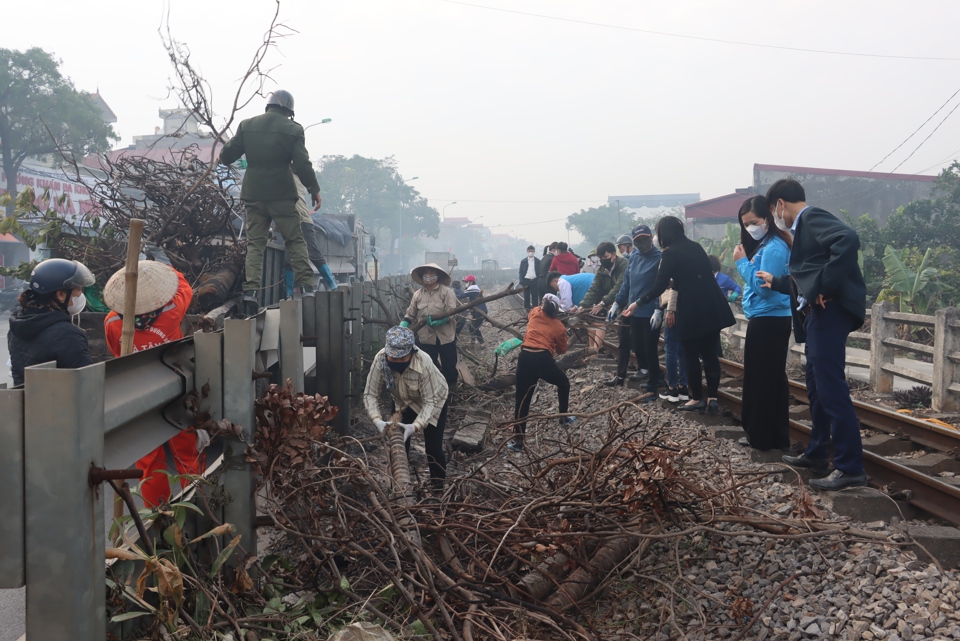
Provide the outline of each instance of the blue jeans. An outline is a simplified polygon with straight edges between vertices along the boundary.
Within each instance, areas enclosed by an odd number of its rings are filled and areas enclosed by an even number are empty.
[[[669,388],[686,387],[688,384],[686,365],[682,346],[679,340],[679,330],[677,326],[671,328],[664,326],[664,344],[666,375],[667,384]]]
[[[855,324],[855,317],[836,302],[828,302],[825,308],[814,307],[807,315],[804,323],[807,334],[805,347],[806,363],[806,383],[813,425],[809,444],[804,455],[811,459],[827,460],[831,441],[834,449],[834,468],[848,474],[863,474],[863,456],[859,421],[855,412],[845,374],[845,351],[847,336]]]

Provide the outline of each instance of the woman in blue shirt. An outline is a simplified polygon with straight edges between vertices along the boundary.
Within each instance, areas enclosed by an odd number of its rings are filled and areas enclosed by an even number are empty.
[[[789,449],[789,391],[786,366],[792,322],[790,296],[762,287],[765,281],[757,277],[758,270],[782,276],[789,274],[788,266],[792,242],[792,235],[777,228],[772,219],[765,196],[754,196],[744,202],[739,211],[742,244],[734,250],[735,265],[744,282],[742,306],[748,321],[744,351],[744,367],[742,425],[747,435],[740,443],[762,450]]]

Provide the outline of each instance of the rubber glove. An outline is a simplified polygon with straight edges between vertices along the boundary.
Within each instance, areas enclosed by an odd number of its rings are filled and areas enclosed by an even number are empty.
[[[328,289],[332,291],[338,289],[338,285],[330,269],[328,264],[324,263],[319,270],[322,277]]]
[[[619,304],[616,302],[614,302],[609,311],[607,315],[607,322],[613,322],[616,318],[618,314],[619,310]]]
[[[404,442],[407,442],[412,434],[417,430],[414,424],[407,424],[401,422],[397,425],[404,429]]]
[[[651,330],[656,331],[661,327],[663,320],[664,314],[663,310],[658,308],[653,313],[650,320],[650,324]]]
[[[374,423],[378,431],[382,434],[385,428],[389,423],[384,421],[381,419],[375,419]]]
[[[436,327],[445,324],[449,321],[449,317],[437,320],[433,320],[432,316],[427,316],[426,319],[427,325],[431,327]]]
[[[498,346],[495,350],[495,355],[503,356],[522,344],[522,340],[518,338],[512,338],[505,341]]]
[[[732,303],[732,302],[736,301],[739,295],[737,291],[732,291],[727,297],[727,301]]]
[[[405,328],[410,326],[410,322],[407,320],[405,319],[401,321],[399,325],[401,327],[405,327]]]

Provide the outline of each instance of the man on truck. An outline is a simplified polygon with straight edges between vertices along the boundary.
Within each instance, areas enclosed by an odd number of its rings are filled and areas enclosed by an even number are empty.
[[[294,299],[314,291],[313,275],[296,205],[298,194],[291,170],[297,175],[310,193],[314,210],[321,205],[320,188],[306,149],[303,127],[294,121],[294,98],[286,90],[276,90],[268,99],[264,114],[242,121],[235,136],[225,144],[220,154],[219,163],[228,165],[246,155],[247,167],[241,190],[246,212],[246,230],[248,242],[243,289],[243,312],[251,316],[259,310],[257,294],[261,287],[263,255],[266,247],[271,219],[275,223],[284,240],[295,275]]]

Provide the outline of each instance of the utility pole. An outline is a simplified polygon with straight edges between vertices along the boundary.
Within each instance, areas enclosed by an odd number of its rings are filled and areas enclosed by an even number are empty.
[[[621,213],[619,199],[616,200],[617,205],[618,215],[618,229],[620,234],[622,234],[623,233]]]

